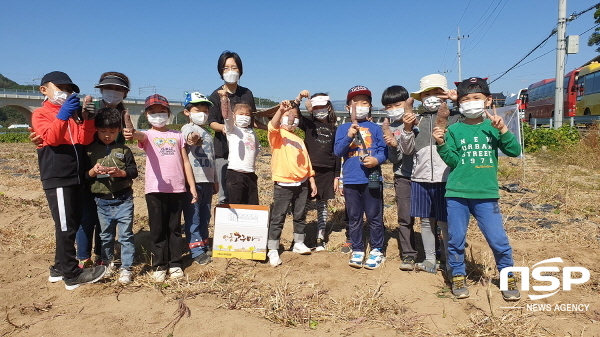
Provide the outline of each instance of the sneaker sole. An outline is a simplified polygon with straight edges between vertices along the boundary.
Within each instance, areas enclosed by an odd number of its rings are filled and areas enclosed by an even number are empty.
[[[399,269],[403,271],[414,271],[415,269],[414,265],[400,265]]]
[[[272,267],[276,267],[282,264],[282,262],[280,259],[274,264],[270,262],[269,262]]]
[[[67,285],[65,282],[65,288],[68,290],[73,290],[77,288],[83,284],[87,284],[94,283],[103,278],[107,273],[107,269],[105,269],[103,273],[98,277],[88,282],[75,284],[73,285]]]
[[[316,247],[315,250],[315,252],[318,252],[325,251],[325,248],[323,247]]]
[[[385,262],[385,258],[383,258],[380,263],[377,264],[373,266],[370,266],[366,264],[364,266],[365,269],[373,270],[378,268]]]
[[[293,252],[301,255],[311,255],[311,251],[310,250],[306,251],[302,251],[296,250],[294,248]]]
[[[521,299],[520,295],[519,297],[504,297],[503,295],[503,299],[506,301],[512,302],[515,301],[519,301]]]
[[[460,299],[468,298],[470,295],[468,292],[467,294],[455,295],[454,294],[455,298]]]
[[[61,281],[63,281],[63,277],[61,276],[56,277],[50,276],[49,275],[48,280],[49,282],[54,283]]]
[[[363,264],[361,263],[353,262],[349,262],[349,266],[353,267],[358,269],[363,268]]]

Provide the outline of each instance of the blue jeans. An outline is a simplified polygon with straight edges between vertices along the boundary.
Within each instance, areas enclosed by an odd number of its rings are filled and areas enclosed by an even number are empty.
[[[471,213],[477,221],[478,225],[494,255],[496,264],[499,271],[506,267],[513,267],[512,249],[505,231],[503,227],[503,221],[500,212],[497,199],[471,199],[447,197],[448,223],[448,231],[449,235],[448,244],[448,252],[447,261],[452,270],[452,275],[467,275],[464,260],[464,252],[466,236]]]
[[[369,188],[367,184],[344,184],[344,196],[346,204],[346,210],[349,220],[349,234],[352,244],[353,251],[359,251],[364,252],[365,249],[363,239],[363,214],[365,215],[369,224],[371,248],[383,249],[384,243],[383,209],[382,200],[382,188],[374,189]]]
[[[205,245],[208,243],[209,234],[208,227],[211,216],[211,204],[213,192],[213,183],[196,183],[196,189],[198,196],[198,202],[191,204],[192,195],[188,192],[184,201],[183,208],[184,221],[185,223],[184,227],[186,239],[193,259],[206,251]]]
[[[113,199],[107,199],[95,198],[101,230],[100,236],[102,241],[101,256],[102,261],[109,263],[113,260],[114,254],[115,236],[118,227],[118,239],[121,246],[121,260],[122,264],[121,268],[129,270],[133,263],[135,251],[133,228],[134,205],[132,192],[129,192],[120,197]]]
[[[91,258],[92,248],[92,243],[94,243],[94,253],[99,256],[101,243],[100,236],[100,229],[97,212],[97,208],[94,197],[89,190],[89,188],[85,188],[83,195],[82,208],[82,219],[76,235],[76,256],[78,260],[83,260]]]

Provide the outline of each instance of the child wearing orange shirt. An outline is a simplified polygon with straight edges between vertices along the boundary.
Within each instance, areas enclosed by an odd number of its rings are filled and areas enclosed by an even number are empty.
[[[305,220],[306,216],[305,207],[310,185],[312,198],[318,193],[314,178],[315,174],[305,145],[302,139],[292,132],[298,126],[300,113],[297,106],[288,101],[283,101],[278,110],[268,125],[268,138],[272,153],[271,167],[274,184],[273,203],[267,244],[269,263],[275,267],[282,263],[278,252],[281,234],[283,227],[288,206],[292,205],[294,232],[294,241],[293,252],[305,255],[311,254],[311,250],[304,244],[305,232]]]

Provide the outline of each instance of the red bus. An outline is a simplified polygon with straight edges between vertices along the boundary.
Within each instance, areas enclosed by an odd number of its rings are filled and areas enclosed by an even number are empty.
[[[521,119],[523,119],[527,105],[527,88],[523,88],[525,89],[520,89],[518,93],[516,94],[512,94],[507,97],[505,101],[505,106],[516,105],[517,110],[519,111],[519,115]]]
[[[550,79],[546,79],[530,85],[527,90],[527,101],[525,113],[525,119],[530,121],[533,118],[548,119],[553,117],[554,111],[555,85],[555,78]],[[576,81],[580,68],[578,68],[565,75],[564,80],[564,117],[572,117],[576,115],[577,91]]]

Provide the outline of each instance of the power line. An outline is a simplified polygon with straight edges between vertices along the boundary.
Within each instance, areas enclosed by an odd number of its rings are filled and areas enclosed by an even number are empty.
[[[473,29],[473,32],[469,32],[469,34],[475,34],[475,31],[485,26],[489,19],[494,13],[498,7],[502,2],[502,0],[499,0],[495,7],[494,8],[486,18],[482,21],[480,25]],[[493,1],[492,2],[493,4]]]
[[[557,29],[553,29],[551,33],[540,43],[536,46],[522,58],[516,63],[498,77],[489,83],[490,84],[494,83],[496,81],[501,78],[507,73],[515,68],[525,59],[541,46],[554,35],[557,33]]]
[[[589,8],[578,13],[574,13],[566,20],[567,22],[572,21],[576,19],[583,14],[595,8],[598,8],[600,5],[600,3],[596,3],[596,4],[590,7]]]
[[[452,33],[457,29],[469,6],[471,2],[471,0],[469,0],[469,1],[457,23],[456,27],[453,29]],[[450,37],[449,38],[446,45],[443,56],[442,63],[440,66],[440,67],[444,66],[445,58],[449,41]],[[444,76],[446,72],[447,71],[444,71]]]
[[[498,12],[492,22],[488,27],[486,31],[482,34],[484,35],[479,36],[479,38],[476,42],[474,46],[467,50],[464,54],[466,54],[473,50],[484,38],[485,36],[494,24],[498,18],[502,11],[506,5],[508,1],[509,0],[506,0],[503,5]]]
[[[597,24],[593,26],[587,30],[582,33],[578,34],[581,35],[582,35],[599,26],[600,26],[600,24]]]

